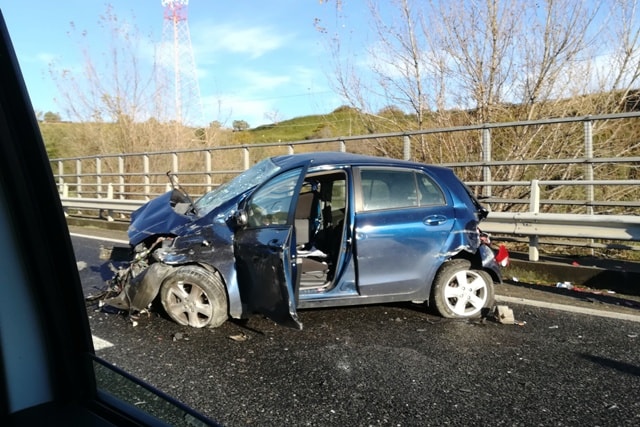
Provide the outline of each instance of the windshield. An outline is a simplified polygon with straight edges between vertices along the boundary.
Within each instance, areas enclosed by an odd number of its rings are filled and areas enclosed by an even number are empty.
[[[270,159],[265,159],[231,180],[215,189],[204,195],[195,202],[196,209],[201,216],[205,215],[215,208],[261,183],[277,173],[281,169]]]

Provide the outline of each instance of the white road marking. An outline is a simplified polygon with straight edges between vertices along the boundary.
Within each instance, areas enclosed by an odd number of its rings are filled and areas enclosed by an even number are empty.
[[[118,239],[114,239],[105,237],[100,237],[75,233],[69,233],[71,236],[90,239],[110,242],[114,243],[118,243],[127,245],[130,243],[127,241]],[[92,335],[93,346],[95,351],[97,351],[115,346],[110,342],[100,338],[94,335]]]
[[[629,321],[640,322],[640,315],[637,315],[600,310],[547,302],[533,300],[516,297],[512,297],[499,295],[495,295],[495,300],[517,304],[526,305],[557,310],[603,317]]]
[[[112,347],[115,345],[111,343],[92,334],[92,338],[95,352],[96,351],[101,350],[107,348]]]
[[[101,237],[89,235],[80,234],[76,233],[69,233],[70,236],[91,239],[95,240],[106,241],[114,243],[119,243],[127,245],[129,244],[129,242],[124,240],[118,239],[114,239],[105,237]]]

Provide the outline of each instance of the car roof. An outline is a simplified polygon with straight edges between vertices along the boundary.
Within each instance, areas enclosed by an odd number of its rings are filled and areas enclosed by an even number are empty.
[[[436,169],[443,170],[447,168],[410,161],[397,159],[351,153],[326,151],[328,152],[315,152],[276,156],[271,158],[272,161],[284,169],[299,167],[311,163],[311,166],[316,165],[347,165],[362,166],[369,165],[405,167],[428,169]]]

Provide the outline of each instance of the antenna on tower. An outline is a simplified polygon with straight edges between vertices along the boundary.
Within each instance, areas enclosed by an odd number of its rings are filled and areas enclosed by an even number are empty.
[[[159,54],[159,67],[161,74],[159,80],[160,92],[160,111],[164,111],[168,119],[184,125],[202,125],[203,120],[202,107],[194,57],[188,24],[187,14],[188,0],[160,0],[164,10],[163,39]]]

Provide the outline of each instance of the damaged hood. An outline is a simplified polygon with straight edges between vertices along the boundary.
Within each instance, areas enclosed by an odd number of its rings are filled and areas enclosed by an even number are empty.
[[[147,238],[154,235],[173,234],[173,230],[186,224],[196,219],[196,215],[182,215],[175,212],[171,205],[171,200],[172,192],[170,191],[150,201],[132,213],[128,233],[130,243],[133,247]]]
[[[281,166],[274,163],[272,159],[264,159],[231,180],[204,195],[193,203],[183,194],[175,190],[166,193],[152,200],[137,210],[132,214],[128,234],[131,246],[135,246],[150,236],[163,235],[181,235],[180,231],[187,232],[187,225],[208,218],[212,221],[224,221],[229,212],[235,208],[239,200],[257,186],[267,180],[281,170]],[[177,209],[179,205],[187,205],[187,209]]]

